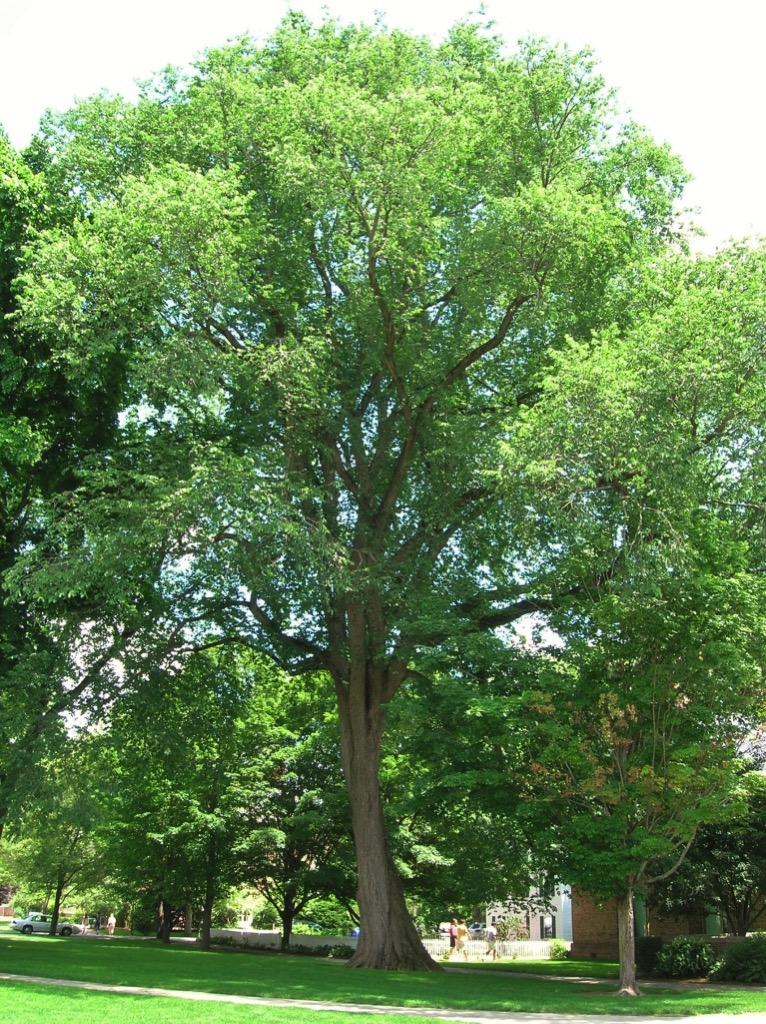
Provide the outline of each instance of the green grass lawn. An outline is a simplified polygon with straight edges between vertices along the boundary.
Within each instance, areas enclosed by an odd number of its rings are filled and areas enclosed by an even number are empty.
[[[208,1003],[158,997],[102,994],[76,989],[49,988],[20,983],[0,983],[0,996],[4,1018],[10,1021],[22,1021],[26,1024],[40,1024],[44,1022],[75,1021],[79,1024],[165,1024],[236,1024],[307,1024],[307,1011],[303,1009],[287,1009],[218,1003],[213,1007]],[[326,1012],[321,1015],[321,1024],[369,1024],[370,1016],[345,1012]],[[424,1024],[421,1017],[381,1015],[374,1018],[375,1024]]]
[[[518,974],[532,973],[536,975],[545,976],[609,979],[616,981],[619,977],[619,963],[591,960],[500,960],[494,961],[484,961],[470,962],[466,965],[467,969]],[[455,961],[447,966],[459,968],[459,962]]]
[[[0,970],[10,973],[124,985],[277,998],[305,999],[398,1006],[585,1014],[679,1015],[724,1012],[766,1012],[766,990],[725,990],[702,984],[681,989],[653,987],[639,1000],[616,997],[615,981],[590,977],[586,982],[548,980],[507,973],[499,969],[411,975],[347,969],[339,962],[264,953],[207,952],[181,945],[163,946],[153,941],[133,941],[126,939],[67,939],[0,933]],[[163,1021],[160,1007],[166,1000],[138,999],[143,1011],[130,1010],[131,1023]],[[182,1014],[176,1009],[177,1018],[191,1024],[198,1004],[184,1002]],[[540,969],[540,962],[518,961],[503,965],[515,971]],[[115,1020],[119,1000],[138,998],[97,996],[109,999],[111,1021]],[[231,1007],[226,1013],[248,1009],[248,1020],[255,1020],[253,1007]],[[571,961],[557,963],[570,975],[577,965]],[[29,998],[47,998],[40,988],[29,989]],[[70,998],[69,990],[54,990],[57,999]],[[5,990],[8,983],[3,983],[3,1005],[6,1009]],[[270,1020],[278,1020],[270,1009]]]

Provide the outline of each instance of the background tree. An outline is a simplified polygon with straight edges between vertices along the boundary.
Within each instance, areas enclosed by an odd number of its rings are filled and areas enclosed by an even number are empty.
[[[539,684],[522,703],[530,722],[531,757],[539,788],[566,824],[556,845],[567,881],[618,899],[622,991],[634,992],[632,893],[678,868],[701,824],[721,821],[738,786],[736,750],[762,715],[764,502],[763,453],[763,250],[741,247],[699,261],[675,258],[634,278],[628,315],[611,331],[554,359],[554,371],[542,383],[544,395],[529,414],[510,453],[514,491],[527,508],[530,562],[555,579],[597,556],[605,571],[580,595],[541,620],[538,641],[548,645]],[[519,476],[530,484],[523,499]]]
[[[271,686],[268,667],[229,651],[224,655],[215,649],[190,656],[173,671],[153,672],[151,684],[126,695],[112,715],[104,739],[114,778],[121,780],[111,799],[109,832],[114,876],[127,903],[135,902],[137,884],[145,889],[160,912],[158,932],[168,942],[175,911],[188,905],[202,909],[201,937],[203,948],[209,948],[214,902],[229,893],[240,877],[238,850],[246,830],[245,809],[258,782],[253,767],[260,756],[251,734],[258,725],[251,706],[256,685]]]
[[[282,678],[278,686],[266,687],[254,701],[250,742],[256,755],[244,812],[247,831],[238,847],[243,863],[243,880],[268,902],[280,919],[282,948],[288,949],[294,920],[320,897],[335,896],[349,905],[353,902],[354,876],[347,797],[343,786],[337,737],[337,718],[329,679]]]
[[[511,717],[523,728],[507,699],[518,694],[522,679],[531,677],[525,652],[509,650],[507,645],[484,638],[455,651],[431,651],[424,676],[406,683],[407,702],[396,702],[390,711],[382,775],[382,786],[392,845],[410,903],[418,905],[418,923],[433,927],[455,916],[473,918],[473,908],[505,902],[511,895],[524,902],[535,879],[534,838],[526,834],[524,816],[518,812],[524,789],[511,785],[508,768],[512,761],[521,771],[526,748],[508,725]]]
[[[114,683],[109,663],[125,639],[128,624],[95,623],[82,586],[75,581],[46,580],[59,610],[52,616],[30,593],[21,599],[9,578],[21,554],[43,540],[58,496],[78,486],[88,458],[99,457],[116,437],[116,415],[124,403],[125,364],[119,352],[91,354],[86,365],[63,358],[47,334],[23,329],[18,317],[15,282],[23,247],[41,228],[50,227],[61,213],[60,204],[46,204],[44,183],[23,158],[15,154],[0,130],[0,835],[15,804],[43,781],[40,763],[63,738],[60,715],[66,711],[85,712],[89,701],[97,702]],[[110,602],[98,602],[102,616]]]
[[[701,915],[715,912],[720,916],[727,931],[737,935],[746,935],[766,911],[766,795],[763,777],[760,772],[753,772],[743,778],[745,806],[743,811],[723,825],[703,825],[698,831],[686,858],[676,874],[651,889],[647,899],[648,908],[671,914],[696,912]]]
[[[102,820],[102,781],[94,770],[95,763],[87,744],[70,740],[64,758],[43,763],[46,779],[37,790],[34,802],[27,805],[24,815],[16,825],[13,839],[5,844],[3,861],[9,878],[27,901],[36,902],[51,916],[50,935],[56,935],[62,906],[73,894],[86,892],[101,877],[103,870],[103,849],[99,841],[99,830]]]

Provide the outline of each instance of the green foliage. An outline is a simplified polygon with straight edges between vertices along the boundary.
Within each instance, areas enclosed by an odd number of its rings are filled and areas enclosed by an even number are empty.
[[[569,958],[569,944],[559,939],[552,939],[549,946],[550,956],[551,960],[563,960]]]
[[[658,977],[677,978],[706,978],[717,962],[713,948],[707,940],[698,937],[676,936],[656,952],[654,959],[653,974]]]
[[[748,771],[741,776],[743,803],[738,814],[723,825],[706,825],[701,827],[677,875],[651,888],[648,902],[666,913],[701,912],[713,907],[723,919],[726,931],[740,936],[747,933],[766,907],[766,784],[761,771]]]
[[[305,909],[305,916],[321,925],[323,933],[338,936],[346,935],[359,922],[353,920],[349,913],[348,907],[332,896],[325,898],[314,898]]]
[[[0,138],[0,833],[9,816],[12,820],[43,778],[40,760],[54,752],[62,739],[62,711],[87,716],[116,682],[109,667],[126,621],[106,623],[115,602],[97,603],[103,621],[96,627],[92,608],[84,598],[85,580],[47,580],[58,609],[52,618],[31,594],[20,600],[13,577],[23,554],[39,548],[54,515],[53,504],[80,485],[89,459],[103,460],[103,453],[116,439],[116,419],[124,400],[125,364],[119,353],[91,354],[85,372],[75,373],[71,362],[53,339],[19,321],[17,280],[25,248],[42,228],[50,228],[61,212],[58,203],[46,203],[46,182],[15,154],[3,134]],[[83,543],[82,530],[74,523],[67,537],[76,550]],[[62,549],[51,536],[44,545],[49,558],[61,558]],[[109,635],[114,646],[108,654]]]
[[[713,971],[712,976],[716,981],[739,982],[759,984],[766,984],[766,935],[760,934],[736,942],[727,949],[721,962]]]
[[[13,882],[19,900],[57,915],[62,907],[77,905],[104,877],[105,854],[100,834],[104,818],[103,783],[94,744],[89,740],[69,739],[58,758],[41,762],[42,770],[34,802],[30,802],[16,818],[12,839],[7,839],[0,847],[0,860],[5,878]]]
[[[354,948],[350,946],[340,943],[332,944],[304,946],[297,943],[290,946],[290,954],[335,959],[347,960],[354,954]]]
[[[517,914],[508,914],[497,921],[496,926],[499,940],[525,940],[529,939],[529,930],[523,918]]]
[[[409,899],[418,905],[418,919],[426,915],[433,926],[456,915],[470,917],[472,907],[506,899],[510,893],[529,893],[531,869],[527,836],[521,831],[516,815],[517,807],[504,770],[508,742],[505,719],[499,721],[493,712],[502,701],[500,676],[507,665],[510,674],[502,679],[510,689],[520,673],[519,662],[504,653],[500,644],[488,641],[482,652],[473,644],[473,660],[466,651],[450,657],[453,666],[466,665],[466,671],[448,671],[433,658],[432,675],[406,683],[388,711],[388,741],[383,752],[382,783],[395,853]],[[490,684],[482,670],[489,665],[496,685]]]
[[[157,928],[157,904],[156,895],[152,892],[148,893],[139,891],[132,898],[130,906],[128,922],[130,933],[146,936],[154,935]],[[142,878],[141,887],[145,885]]]
[[[665,943],[661,936],[649,935],[640,935],[636,937],[635,950],[635,956],[637,972],[642,977],[650,977],[654,972],[659,953]]]
[[[265,680],[254,696],[251,706],[249,745],[255,755],[249,776],[251,791],[243,809],[244,832],[237,845],[243,881],[266,900],[280,918],[283,934],[288,934],[297,915],[312,917],[315,900],[327,913],[319,918],[319,924],[344,921],[341,934],[348,929],[348,906],[354,901],[353,860],[348,837],[348,803],[340,773],[336,718],[326,676],[290,678],[282,674],[276,687]],[[346,906],[334,901],[322,902],[333,895]]]
[[[227,895],[238,879],[239,862],[234,850],[244,827],[238,812],[250,764],[244,752],[248,731],[248,699],[255,685],[258,667],[232,657],[226,662],[211,651],[178,663],[173,671],[151,673],[151,688],[140,688],[125,694],[101,739],[105,767],[121,782],[108,797],[108,833],[112,885],[126,903],[157,907],[161,898],[174,907],[187,905],[212,907],[213,901]]]
[[[750,571],[762,524],[757,485],[762,459],[760,351],[762,253],[733,252],[708,262],[661,260],[686,174],[671,152],[619,118],[591,55],[529,39],[510,55],[477,24],[459,24],[441,46],[385,28],[351,27],[289,15],[263,45],[247,38],[203,56],[190,77],[168,73],[146,87],[137,105],[99,96],[46,121],[28,156],[52,213],[29,239],[17,279],[19,322],[76,396],[92,397],[97,416],[73,415],[83,429],[105,421],[108,459],[77,435],[78,470],[7,577],[15,601],[89,644],[69,656],[82,684],[73,701],[95,716],[109,700],[164,687],[190,649],[242,642],[291,670],[334,682],[359,856],[374,842],[377,869],[359,873],[360,907],[370,922],[407,919],[389,847],[415,887],[447,890],[460,875],[426,821],[426,785],[402,793],[401,844],[386,842],[377,766],[388,707],[437,664],[476,677],[470,696],[478,733],[492,711],[494,762],[471,763],[462,739],[458,771],[443,772],[434,801],[473,827],[452,832],[463,853],[489,848],[492,815],[506,798],[501,830],[524,803],[545,805],[556,788],[572,806],[577,849],[611,849],[594,870],[614,890],[622,862],[637,879],[648,862],[671,859],[728,791],[729,738],[717,731],[704,750],[698,737],[736,706],[747,720],[760,682],[763,589]],[[234,797],[222,781],[212,808],[184,777],[177,792],[139,763],[155,868],[175,894],[188,890],[204,839],[223,838]],[[285,914],[301,900],[283,880],[319,875],[295,864],[293,836],[324,816],[313,785],[290,822],[253,800],[247,854],[259,878],[279,877]],[[487,670],[486,650],[509,645],[505,628],[536,611],[567,641],[566,657],[543,651],[483,707]],[[643,747],[621,776],[607,771],[655,711],[679,740],[668,763],[658,764]],[[660,834],[646,825],[667,793],[677,818]],[[487,870],[487,887],[508,879],[511,856]],[[543,795],[508,779],[546,779]],[[164,853],[180,846],[189,862],[172,863]],[[680,793],[694,791],[685,817]],[[524,737],[537,722],[546,736]],[[555,749],[572,764],[552,764]]]

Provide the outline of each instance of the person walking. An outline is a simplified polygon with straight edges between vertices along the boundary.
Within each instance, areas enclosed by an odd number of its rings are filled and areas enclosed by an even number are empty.
[[[454,954],[456,949],[458,930],[458,926],[457,919],[452,919],[449,930],[450,959]]]
[[[94,929],[97,934],[100,934],[101,920],[101,916],[98,912],[95,917]]]
[[[107,920],[107,930],[109,935],[113,935],[115,928],[116,924],[116,920],[115,915],[111,912]]]
[[[468,962],[468,946],[469,932],[465,920],[461,919],[457,924],[456,951],[458,955],[462,955],[465,961]]]
[[[486,927],[485,932],[485,938],[487,945],[487,954],[492,960],[496,960],[497,955],[496,950],[497,931],[493,923],[489,923]]]

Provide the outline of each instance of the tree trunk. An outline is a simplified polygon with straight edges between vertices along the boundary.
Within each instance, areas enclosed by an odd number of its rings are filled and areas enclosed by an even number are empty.
[[[191,903],[187,902],[185,906],[184,919],[184,933],[186,937],[191,937],[193,932],[193,908]]]
[[[212,894],[206,894],[203,907],[200,935],[201,948],[208,951],[211,947],[211,933],[212,921],[213,899]]]
[[[214,835],[210,837],[208,844],[206,860],[206,869],[205,892],[202,917],[201,932],[201,945],[203,950],[209,950],[211,946],[212,915],[216,889],[217,848]]]
[[[368,662],[364,666],[352,666],[351,683],[337,683],[343,768],[349,797],[358,871],[357,897],[360,909],[360,935],[355,953],[349,961],[348,966],[403,971],[437,971],[442,969],[425,950],[407,910],[402,884],[391,855],[385,826],[379,782],[381,743],[385,720],[386,671]]]
[[[158,904],[158,912],[157,939],[167,944],[170,944],[170,938],[172,923],[172,908],[171,904],[168,900],[161,898]]]
[[[282,927],[281,932],[280,948],[284,951],[289,951],[295,912],[293,902],[286,897],[283,907],[279,910],[279,914]]]
[[[764,908],[752,907],[748,898],[744,898],[739,901],[733,900],[726,902],[723,907],[723,917],[728,930],[737,936],[746,936],[749,929]]]
[[[620,971],[620,988],[618,994],[623,995],[636,996],[640,995],[636,979],[635,950],[635,926],[632,888],[628,888],[627,893],[617,899],[618,931]]]
[[[60,908],[63,895],[63,891],[65,883],[61,876],[58,881],[54,899],[54,904],[51,919],[50,931],[49,934],[55,936],[57,929],[60,913]]]
[[[207,950],[211,949],[211,939],[212,917],[214,898],[214,887],[208,884],[206,890],[203,906],[200,936],[202,949]]]

